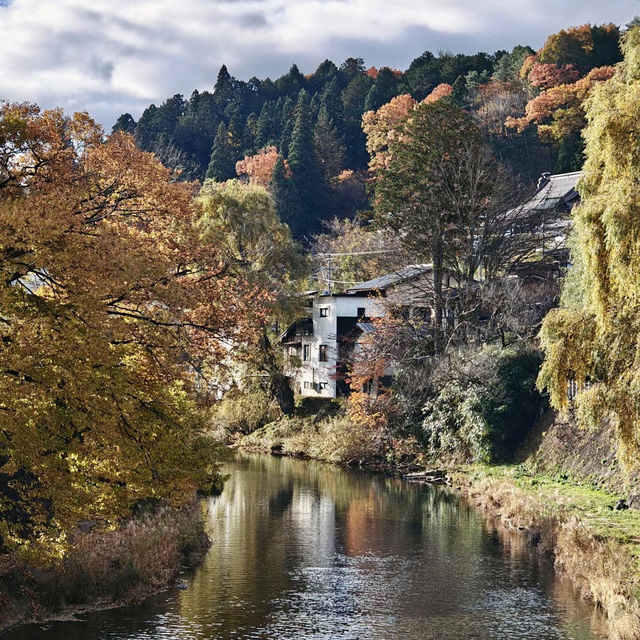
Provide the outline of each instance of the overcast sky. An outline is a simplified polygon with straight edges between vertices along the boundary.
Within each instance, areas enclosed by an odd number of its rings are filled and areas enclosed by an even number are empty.
[[[325,57],[338,64],[348,56],[363,57],[367,66],[390,66],[403,69],[425,49],[470,53],[510,48],[519,43],[539,48],[548,34],[574,24],[612,22],[623,25],[640,12],[640,0],[0,0],[0,99],[33,101],[45,107],[61,106],[68,110],[87,110],[109,128],[118,115],[127,110],[137,119],[144,107],[179,92],[188,96],[193,89],[210,89],[223,62],[237,78],[280,76],[295,62],[304,73],[312,72]]]

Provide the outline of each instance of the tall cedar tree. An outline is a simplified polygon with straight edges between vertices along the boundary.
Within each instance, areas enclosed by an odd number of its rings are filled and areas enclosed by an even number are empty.
[[[330,119],[324,106],[320,111],[314,130],[314,143],[317,157],[321,167],[326,182],[340,173],[344,164],[345,147],[334,124]]]
[[[306,91],[302,90],[299,95],[295,113],[295,120],[288,157],[296,189],[300,198],[301,208],[301,216],[297,226],[302,232],[315,231],[322,216],[326,190],[321,168],[315,152],[312,122],[308,98]]]
[[[294,181],[288,174],[283,156],[279,155],[273,170],[270,189],[273,198],[276,211],[281,221],[289,226],[294,237],[300,237],[303,230],[301,215],[301,202]]]
[[[220,122],[213,146],[210,162],[206,174],[207,178],[220,182],[230,179],[235,177],[235,153],[229,139],[229,135],[224,122]]]
[[[261,148],[275,144],[278,140],[279,125],[275,102],[270,100],[264,103],[257,122],[256,143],[256,148]]]
[[[472,194],[457,193],[467,182],[458,181],[460,170],[483,146],[480,131],[460,108],[442,101],[429,104],[423,103],[417,106],[391,142],[387,165],[378,169],[375,187],[375,213],[378,223],[401,232],[407,247],[412,254],[423,260],[431,260],[433,267],[433,285],[435,326],[439,328],[442,324],[443,271],[448,266],[446,252],[462,240],[467,232],[466,220],[460,220],[461,207],[469,207]]]
[[[369,91],[365,103],[365,111],[376,110],[388,102],[399,93],[399,82],[396,73],[388,67],[383,67],[379,72],[372,87]]]

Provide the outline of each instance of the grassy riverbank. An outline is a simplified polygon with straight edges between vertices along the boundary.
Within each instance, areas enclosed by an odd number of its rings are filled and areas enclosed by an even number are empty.
[[[0,555],[0,629],[23,622],[56,618],[68,618],[78,613],[135,603],[164,589],[174,581],[183,567],[196,564],[201,560],[210,543],[205,533],[201,507],[198,501],[180,509],[165,507],[134,517],[114,532],[96,528],[76,534],[68,551],[61,561],[52,563],[47,569],[15,554]]]
[[[617,640],[632,640],[640,637],[640,510],[615,510],[616,505],[621,496],[559,476],[555,477],[530,473],[524,465],[491,467],[472,465],[451,470],[452,483],[461,489],[466,498],[489,516],[499,518],[506,527],[524,531],[541,551],[553,555],[556,569],[569,577],[579,590],[581,595],[597,604],[607,616],[611,638]]]

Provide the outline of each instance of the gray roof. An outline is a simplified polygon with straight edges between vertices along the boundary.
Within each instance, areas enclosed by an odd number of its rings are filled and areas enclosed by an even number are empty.
[[[388,288],[401,282],[407,281],[424,274],[432,270],[432,266],[427,264],[420,265],[412,265],[380,277],[352,286],[345,290],[345,293],[350,294],[367,291],[384,291]]]
[[[552,175],[544,174],[540,181],[540,186],[536,192],[530,200],[522,205],[522,209],[531,211],[536,210],[545,210],[559,208],[571,208],[572,204],[579,196],[576,189],[578,181],[582,176],[582,171],[569,173]]]

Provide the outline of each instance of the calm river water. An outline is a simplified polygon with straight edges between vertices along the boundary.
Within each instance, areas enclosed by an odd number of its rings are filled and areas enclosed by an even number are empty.
[[[205,507],[213,544],[203,563],[195,572],[184,576],[184,584],[137,606],[83,616],[81,622],[63,622],[21,627],[3,636],[7,640],[169,639],[202,640],[294,639],[325,640],[468,640],[473,639],[590,640],[604,637],[601,621],[590,606],[579,601],[569,587],[521,541],[508,536],[505,540],[474,511],[460,504],[453,492],[316,463],[260,456],[241,456],[227,467],[230,478],[221,496],[209,500]]]

